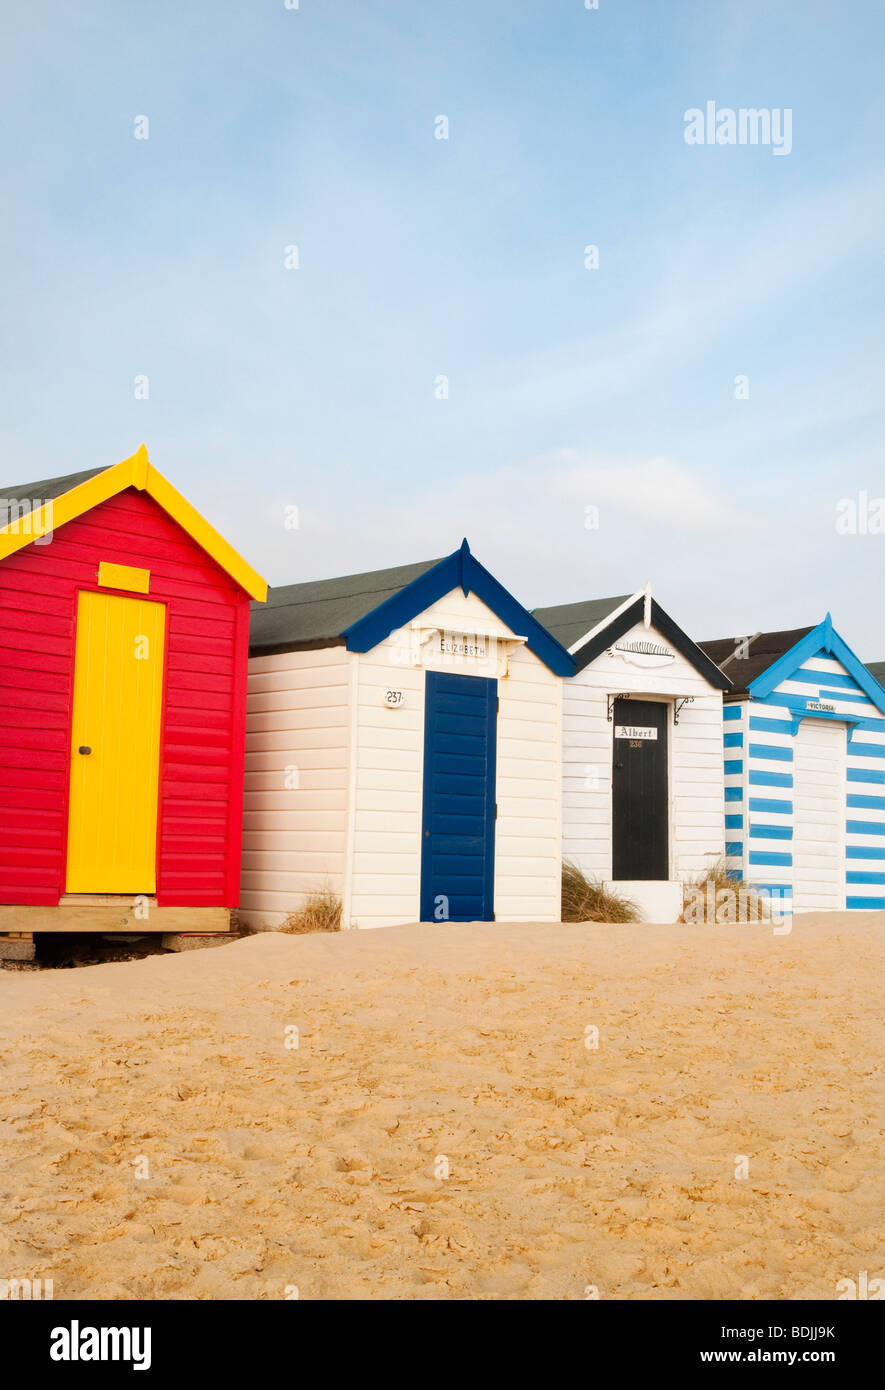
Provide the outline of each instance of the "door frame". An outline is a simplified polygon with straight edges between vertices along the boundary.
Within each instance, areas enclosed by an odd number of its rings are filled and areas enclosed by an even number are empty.
[[[453,676],[484,684],[489,701],[491,735],[489,745],[487,795],[484,819],[484,844],[489,851],[486,856],[482,891],[484,916],[462,920],[495,921],[495,886],[497,795],[498,677],[476,676],[466,672],[430,668],[425,670],[420,840],[419,883],[419,921],[436,921],[433,915],[433,900],[430,888],[429,858],[431,841],[424,832],[431,800],[431,783],[428,774],[428,750],[431,746],[431,723],[433,708],[431,692],[434,679],[439,675]],[[425,905],[431,909],[425,916]]]
[[[112,895],[69,894],[67,889],[71,788],[75,680],[80,594],[85,593],[143,599],[163,607],[163,667],[160,696],[161,700],[159,732],[156,832],[154,862],[155,891],[147,896],[154,900],[161,893],[160,850],[162,831],[162,795],[166,742],[168,658],[170,603],[167,599],[159,599],[150,594],[138,594],[129,590],[78,583],[73,590],[71,601],[71,646],[70,674],[66,693],[68,714],[66,724],[65,765],[65,779],[63,805],[64,838],[60,879],[57,891],[60,897],[74,898]],[[139,895],[114,895],[129,899]]]
[[[615,728],[614,701],[619,698],[663,705],[666,709],[665,728],[667,741],[666,760],[667,835],[667,880],[647,880],[647,882],[671,882],[675,880],[675,825],[673,819],[673,737],[675,728],[673,714],[675,702],[684,697],[678,694],[668,694],[637,692],[605,691],[605,698],[612,701],[610,757],[609,803],[608,807],[609,825],[609,880],[613,882],[631,880],[615,880],[614,875],[614,776]]]
[[[847,832],[849,783],[847,778],[848,764],[848,738],[853,725],[838,718],[823,718],[815,719],[815,715],[802,715],[798,720],[792,740],[793,762],[793,782],[792,795],[794,810],[791,822],[793,837],[790,843],[793,862],[791,870],[792,904],[793,911],[826,911],[827,909],[795,907],[797,893],[798,869],[795,863],[797,827],[797,795],[796,758],[797,740],[801,735],[803,725],[807,723],[834,724],[840,727],[844,735],[839,783],[839,812],[838,819],[839,833],[837,841],[840,868],[839,877],[839,906],[835,911],[846,911],[848,889],[847,874],[849,870],[849,862],[847,858]]]

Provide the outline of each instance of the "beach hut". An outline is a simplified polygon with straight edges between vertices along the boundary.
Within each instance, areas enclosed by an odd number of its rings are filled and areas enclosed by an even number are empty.
[[[557,641],[472,555],[466,542],[445,559],[269,590],[267,607],[254,610],[250,644],[242,916],[253,927],[274,928],[302,907],[310,894],[324,890],[341,900],[344,926],[370,927],[415,921],[560,919],[560,775],[559,742],[561,680],[574,663]]]
[[[734,876],[762,887],[793,911],[885,908],[885,691],[834,629],[829,613],[818,626],[701,643],[704,650],[730,676],[733,686],[724,708],[724,757],[728,867]]]
[[[118,465],[0,489],[0,692],[0,932],[225,930],[239,895],[243,760],[249,603],[265,595],[264,581],[150,463],[145,447]]]
[[[701,875],[724,854],[722,739],[722,699],[731,682],[661,608],[648,588],[631,595],[535,609],[533,614],[573,655],[576,669],[563,681],[563,857],[613,891],[632,900],[647,921],[678,921],[683,908],[683,884]]]

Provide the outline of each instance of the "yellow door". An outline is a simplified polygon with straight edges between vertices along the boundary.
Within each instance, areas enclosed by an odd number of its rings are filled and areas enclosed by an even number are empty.
[[[152,601],[84,591],[79,594],[75,660],[66,889],[73,893],[147,894],[157,891],[155,866],[165,625],[165,606]]]

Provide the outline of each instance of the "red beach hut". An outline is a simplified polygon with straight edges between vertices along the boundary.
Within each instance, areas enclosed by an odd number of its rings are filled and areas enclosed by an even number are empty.
[[[250,599],[264,600],[266,583],[155,468],[144,447],[118,465],[0,490],[0,934],[66,930],[225,931],[239,895],[246,689]]]

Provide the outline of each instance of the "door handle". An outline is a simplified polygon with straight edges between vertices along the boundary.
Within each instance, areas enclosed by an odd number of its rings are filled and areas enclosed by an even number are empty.
[[[82,755],[87,755],[91,754],[92,750],[90,746],[80,745],[78,748],[78,753]]]

